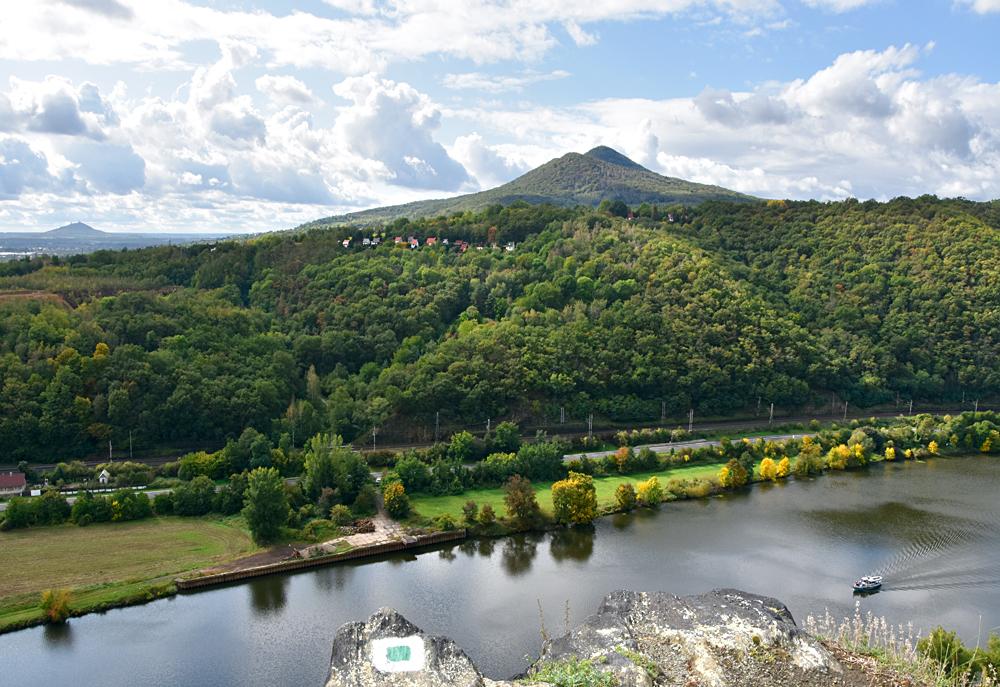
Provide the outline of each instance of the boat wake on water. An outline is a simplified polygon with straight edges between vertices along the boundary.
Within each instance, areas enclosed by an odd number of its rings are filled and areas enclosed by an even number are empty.
[[[1000,586],[1000,529],[993,523],[966,519],[948,518],[936,523],[924,522],[909,544],[902,549],[886,563],[875,570],[875,574],[885,577],[885,585],[881,591],[909,591]],[[983,513],[989,520],[999,520],[997,512]]]

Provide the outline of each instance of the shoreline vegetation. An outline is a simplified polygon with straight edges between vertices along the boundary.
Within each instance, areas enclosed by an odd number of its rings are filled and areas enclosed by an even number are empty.
[[[817,476],[828,470],[862,469],[874,463],[974,454],[996,454],[1000,448],[997,413],[986,412],[948,417],[921,416],[813,429],[814,435],[778,443],[749,438],[706,447],[659,454],[625,445],[605,458],[563,461],[566,446],[557,439],[515,446],[512,451],[494,453],[467,469],[460,455],[472,439],[459,433],[445,447],[397,456],[382,481],[385,509],[413,535],[466,528],[469,536],[497,537],[528,530],[546,530],[590,522],[597,517],[681,499],[701,498],[746,488],[753,483]],[[168,500],[153,501],[153,511],[130,521],[115,496],[108,497],[112,514],[106,524],[41,526],[50,511],[58,511],[57,499],[50,496],[47,511],[40,496],[36,525],[0,533],[9,561],[7,573],[33,566],[32,587],[22,589],[0,578],[6,596],[0,599],[0,633],[59,618],[43,609],[42,598],[60,598],[68,616],[148,601],[177,593],[174,579],[201,571],[238,570],[242,558],[247,566],[279,561],[254,536],[237,506],[248,500],[246,487],[238,500],[239,474],[219,487],[202,474],[185,483],[187,490],[200,479],[206,491],[204,507],[186,511],[201,517],[163,515]],[[278,543],[327,540],[352,528],[359,508],[373,512],[371,476],[335,438],[318,435],[302,460],[304,470],[300,484],[284,486],[286,500],[296,495],[304,505],[284,502]],[[99,503],[64,514],[79,524],[100,511]],[[170,510],[194,495],[171,498]],[[536,477],[532,483],[522,473]]]

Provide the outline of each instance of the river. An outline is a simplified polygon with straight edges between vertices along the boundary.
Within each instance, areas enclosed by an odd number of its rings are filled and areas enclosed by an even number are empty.
[[[603,596],[614,589],[661,590],[682,595],[731,586],[784,600],[801,625],[808,612],[851,615],[855,603],[849,584],[864,573],[879,572],[886,576],[885,590],[861,600],[862,609],[923,630],[942,624],[972,641],[1000,624],[1000,508],[997,497],[1000,462],[985,456],[877,466],[865,473],[836,473],[814,480],[760,486],[738,495],[664,505],[660,510],[600,519],[593,529],[465,542],[422,553],[262,579],[246,584],[200,592],[71,620],[65,627],[40,627],[0,636],[0,664],[4,685],[76,685],[322,685],[334,633],[342,623],[365,618],[381,605],[393,606],[426,631],[452,636],[489,676],[506,678],[522,670],[539,649],[541,624],[554,636],[581,619],[594,611]]]

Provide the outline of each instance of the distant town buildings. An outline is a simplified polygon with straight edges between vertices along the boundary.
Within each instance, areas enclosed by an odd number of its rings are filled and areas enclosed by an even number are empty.
[[[516,243],[512,241],[502,245],[495,243],[487,245],[471,243],[460,239],[456,240],[438,237],[429,237],[423,238],[411,235],[406,237],[396,236],[392,238],[392,245],[397,246],[404,246],[414,250],[424,247],[441,247],[447,249],[455,249],[462,254],[471,248],[478,251],[487,249],[500,250],[513,253],[516,249]],[[362,248],[374,248],[382,244],[382,238],[378,236],[371,237],[348,237],[340,241],[343,247],[349,249],[354,238],[358,238]]]

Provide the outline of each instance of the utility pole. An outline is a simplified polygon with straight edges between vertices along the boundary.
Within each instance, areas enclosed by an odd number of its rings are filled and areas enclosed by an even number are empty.
[[[688,433],[691,433],[693,430],[693,423],[694,413],[693,408],[689,410],[689,414]]]
[[[110,439],[109,440],[109,462],[113,462],[112,449],[112,443]]]
[[[975,401],[974,410],[975,413],[978,413],[978,406],[979,400],[978,397]]]
[[[846,423],[848,411],[848,403],[849,402],[845,401],[844,412],[843,419]]]
[[[376,440],[377,428],[373,426],[372,431],[373,449],[371,450],[375,451],[376,449]]]
[[[491,418],[488,418],[486,425],[486,432],[487,436],[490,432],[491,424]]]
[[[770,427],[773,424],[774,410],[774,404],[773,401],[770,405],[769,424]]]
[[[913,401],[914,400],[910,399],[909,404],[909,408],[908,412],[909,416],[912,416],[913,406]]]
[[[131,462],[133,459],[132,436],[132,432],[130,429],[129,436],[129,458]]]
[[[760,415],[762,399],[761,396],[758,396],[757,407],[756,411],[755,416],[756,417]]]
[[[564,424],[565,422],[565,407],[561,405],[560,410],[560,424]]]
[[[439,430],[439,425],[440,411],[436,411],[435,418],[434,440],[434,444],[438,442]]]
[[[660,418],[661,422],[666,419],[666,406],[665,401],[661,401],[661,414]]]
[[[593,424],[593,415],[591,412],[588,416],[588,438],[593,438],[593,432],[592,428]]]

